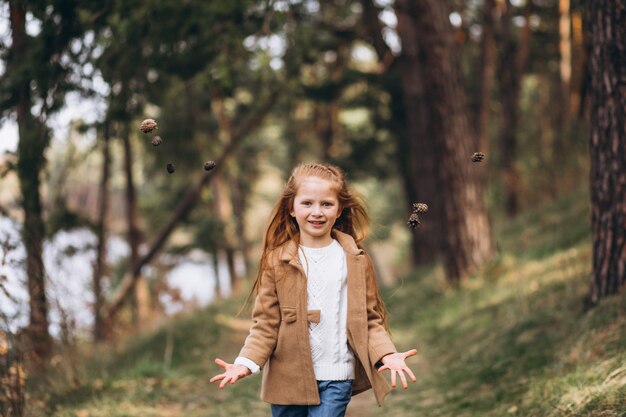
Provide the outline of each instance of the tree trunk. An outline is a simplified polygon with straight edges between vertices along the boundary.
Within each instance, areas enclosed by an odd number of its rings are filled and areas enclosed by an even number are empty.
[[[397,29],[402,45],[402,53],[399,59],[406,124],[406,138],[400,140],[400,164],[404,173],[405,188],[410,203],[426,203],[429,207],[428,220],[423,222],[421,226],[412,232],[412,248],[413,260],[416,265],[428,264],[436,260],[442,252],[443,221],[442,210],[443,203],[437,190],[435,152],[429,135],[430,123],[427,112],[427,105],[423,86],[422,65],[418,41],[416,10],[413,1],[397,0],[395,10],[398,22]],[[411,210],[410,204],[407,208],[407,217]]]
[[[484,184],[478,180],[477,167],[471,161],[472,149],[475,143],[468,121],[468,109],[453,37],[453,31],[449,21],[448,3],[438,0],[420,0],[416,2],[415,27],[420,46],[422,80],[429,113],[428,137],[431,141],[435,157],[433,162],[437,172],[438,192],[442,202],[443,226],[443,252],[447,278],[453,285],[474,272],[492,256],[494,247],[484,201]]]
[[[93,336],[95,341],[102,341],[106,339],[108,332],[102,315],[103,311],[104,299],[102,293],[102,278],[105,273],[106,267],[107,222],[109,199],[108,185],[110,176],[110,167],[111,163],[110,148],[110,122],[106,119],[103,129],[103,138],[102,145],[103,157],[102,174],[99,191],[99,205],[98,222],[96,228],[96,234],[98,241],[96,258],[94,266],[93,279],[94,303],[94,323]]]
[[[485,0],[483,14],[482,34],[480,48],[480,58],[477,71],[478,89],[475,108],[476,134],[476,144],[475,149],[484,152],[488,149],[489,105],[495,70],[495,15],[497,10],[495,0]]]
[[[233,221],[233,214],[232,201],[229,194],[226,182],[224,170],[215,174],[213,191],[215,206],[214,210],[224,226],[223,233],[223,242],[217,242],[217,246],[223,249],[226,255],[226,260],[230,278],[231,290],[236,292],[239,281],[235,267],[234,260],[234,253],[237,246]]]
[[[42,216],[42,209],[40,193],[40,175],[45,165],[44,151],[49,141],[48,132],[45,126],[31,114],[32,101],[30,94],[30,79],[24,79],[19,82],[16,111],[19,134],[17,172],[20,184],[24,220],[22,233],[26,254],[26,268],[28,284],[30,315],[29,320],[29,333],[35,360],[41,365],[49,357],[52,347],[52,340],[49,333],[48,308],[45,287],[45,272],[42,258],[43,242],[45,235],[45,227]],[[9,1],[12,38],[11,60],[8,64],[9,70],[19,74],[22,57],[26,54],[27,38],[25,30],[25,11],[19,2]]]
[[[591,171],[590,176],[592,219],[593,258],[593,278],[589,301],[594,304],[604,297],[619,292],[626,280],[626,69],[626,0],[595,0],[589,3],[591,52],[590,57],[591,79],[591,97],[592,101],[590,143]]]
[[[236,234],[238,241],[238,248],[242,255],[244,266],[244,277],[250,266],[249,249],[245,234],[245,220],[244,216],[245,212],[245,205],[244,198],[239,180],[235,175],[229,175],[228,178],[229,187],[231,192],[231,199],[233,210]]]
[[[517,135],[519,112],[519,97],[523,73],[528,57],[530,37],[530,29],[529,22],[531,2],[527,2],[525,10],[525,24],[516,47],[512,32],[512,16],[510,4],[506,0],[505,4],[506,8],[502,21],[502,36],[503,50],[501,55],[500,86],[502,101],[502,122],[500,134],[501,167],[504,180],[505,212],[510,218],[518,213],[520,207],[519,200],[522,186],[520,173],[516,164],[517,156]]]
[[[128,239],[130,250],[130,260],[129,265],[134,277],[134,323],[137,328],[141,327],[149,317],[149,302],[147,294],[147,284],[139,271],[134,270],[134,265],[136,265],[139,259],[140,232],[137,220],[137,214],[136,191],[134,182],[132,166],[133,164],[133,154],[130,139],[130,121],[124,121],[122,137],[124,152],[124,166],[126,182],[126,211],[128,230]]]
[[[559,0],[559,44],[560,64],[559,68],[560,80],[561,105],[560,106],[558,126],[562,133],[569,123],[571,108],[570,89],[572,74],[572,50],[571,29],[570,6],[570,0]]]

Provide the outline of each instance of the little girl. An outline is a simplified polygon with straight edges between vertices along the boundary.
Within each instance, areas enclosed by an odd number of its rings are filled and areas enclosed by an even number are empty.
[[[320,164],[304,164],[295,168],[275,206],[266,234],[259,270],[253,290],[257,293],[253,311],[253,324],[242,349],[232,365],[218,358],[214,361],[225,371],[211,378],[211,382],[220,381],[219,388],[263,369],[261,398],[271,404],[272,416],[294,417],[299,416],[343,416],[351,396],[372,388],[379,406],[391,389],[380,373],[388,368],[391,372],[391,386],[395,387],[398,374],[404,388],[408,387],[405,373],[415,382],[415,376],[405,363],[406,358],[416,354],[416,350],[398,353],[388,334],[385,309],[379,294],[371,259],[358,244],[365,239],[369,226],[369,219],[361,200],[348,190],[343,174],[338,167]]]

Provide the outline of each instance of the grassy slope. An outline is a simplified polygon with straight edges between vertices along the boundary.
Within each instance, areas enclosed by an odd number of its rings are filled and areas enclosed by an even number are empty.
[[[395,390],[380,410],[372,404],[364,408],[370,415],[427,416],[626,416],[626,303],[623,296],[608,299],[590,312],[584,312],[582,300],[588,289],[591,259],[586,195],[581,193],[522,216],[498,229],[501,256],[457,292],[445,290],[440,269],[419,270],[404,278],[398,286],[384,291],[390,312],[394,340],[401,350],[416,346],[421,353],[410,361],[419,381],[407,391]],[[167,327],[117,348],[99,352],[84,369],[79,366],[71,390],[66,366],[58,365],[59,371],[42,402],[34,394],[31,403],[32,415],[77,416],[268,416],[267,406],[258,400],[260,378],[251,378],[220,392],[206,380],[218,370],[211,360],[217,355],[232,360],[246,334],[222,325],[218,313],[233,314],[241,301],[227,301],[190,316],[178,319],[173,325],[174,349],[171,369],[163,371],[163,357]]]

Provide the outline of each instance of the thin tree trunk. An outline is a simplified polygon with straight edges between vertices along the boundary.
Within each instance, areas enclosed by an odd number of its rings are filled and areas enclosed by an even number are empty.
[[[559,0],[559,42],[560,64],[559,68],[560,82],[561,102],[559,114],[559,122],[558,126],[561,132],[566,128],[569,122],[571,109],[570,106],[570,89],[572,74],[572,50],[571,29],[570,6],[570,0]]]
[[[447,278],[453,285],[473,273],[493,255],[494,247],[484,201],[484,184],[479,181],[476,168],[471,161],[472,149],[475,143],[468,121],[468,109],[453,37],[453,31],[449,21],[448,3],[438,0],[421,0],[416,2],[415,27],[420,44],[422,83],[429,106],[429,135],[435,154],[434,160],[437,173],[438,193],[442,201],[443,227],[443,252]]]
[[[226,255],[226,259],[230,278],[231,290],[235,291],[239,281],[234,263],[234,252],[236,247],[235,238],[235,233],[233,221],[233,211],[231,203],[232,201],[229,194],[226,182],[224,169],[218,173],[216,173],[213,182],[213,193],[215,205],[214,210],[224,226],[223,233],[223,242],[217,242],[218,247],[222,248]]]
[[[495,17],[497,9],[495,0],[485,0],[483,15],[482,34],[480,48],[481,48],[479,64],[477,72],[478,92],[476,102],[475,116],[476,124],[476,149],[485,152],[488,148],[489,106],[491,93],[495,71]]]
[[[96,228],[96,234],[98,242],[97,247],[97,251],[93,275],[94,307],[94,325],[93,336],[95,341],[102,341],[106,339],[108,332],[102,314],[104,299],[102,293],[102,278],[105,273],[106,267],[107,222],[108,209],[109,203],[109,194],[108,185],[110,177],[110,167],[111,163],[110,148],[110,122],[106,120],[103,127],[103,135],[102,148],[103,156],[102,175],[99,190],[99,203],[98,222]]]
[[[571,21],[572,31],[571,37],[572,41],[572,50],[571,61],[576,64],[572,66],[572,74],[570,90],[571,96],[570,113],[572,118],[576,117],[580,118],[580,114],[582,105],[582,101],[581,88],[584,75],[585,76],[587,64],[587,56],[584,35],[582,14],[578,11],[572,11]]]
[[[504,47],[502,54],[500,74],[500,88],[502,96],[502,122],[500,135],[501,165],[504,181],[505,205],[505,212],[510,218],[519,212],[520,205],[519,201],[522,187],[521,178],[517,164],[517,134],[519,115],[519,97],[522,79],[528,56],[531,30],[529,24],[530,10],[532,2],[528,1],[525,10],[525,24],[516,47],[513,39],[512,28],[512,16],[510,4],[506,1],[506,9],[502,21],[502,35]]]
[[[26,270],[27,274],[30,312],[29,331],[34,358],[41,366],[49,356],[52,349],[52,340],[49,333],[48,308],[45,287],[45,272],[42,256],[45,227],[43,219],[40,192],[40,175],[45,165],[44,151],[48,143],[48,130],[31,113],[32,102],[30,94],[30,79],[24,79],[20,81],[16,111],[19,134],[17,170],[22,198],[22,206],[24,213],[24,220],[22,233],[26,254]],[[8,65],[13,72],[19,74],[22,57],[26,54],[27,40],[25,29],[25,11],[20,2],[9,1],[12,38],[11,54],[12,58]]]
[[[147,295],[147,284],[139,271],[135,271],[133,267],[139,261],[140,230],[138,226],[137,213],[136,192],[133,175],[133,156],[132,147],[130,141],[130,125],[129,121],[124,121],[122,137],[124,152],[124,166],[126,182],[126,210],[128,233],[128,239],[130,250],[130,262],[129,264],[133,274],[134,288],[134,323],[137,328],[141,327],[149,317],[149,301]]]
[[[591,168],[590,178],[592,218],[593,260],[593,278],[589,299],[592,304],[609,295],[619,292],[626,280],[626,69],[626,0],[595,0],[589,3],[591,52],[590,56],[592,109],[591,116],[590,148]]]
[[[244,276],[250,267],[249,249],[245,234],[245,207],[244,198],[238,178],[234,175],[229,175],[228,180],[233,210],[236,233],[238,244],[238,249],[242,255],[245,271]]]

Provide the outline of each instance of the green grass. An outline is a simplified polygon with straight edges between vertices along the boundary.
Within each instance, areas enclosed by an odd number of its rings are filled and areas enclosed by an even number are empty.
[[[587,196],[581,192],[497,226],[500,255],[479,274],[464,283],[459,291],[450,291],[444,283],[441,268],[419,269],[403,278],[395,287],[382,290],[391,316],[393,338],[400,349],[418,348],[419,354],[409,361],[419,380],[407,390],[395,390],[380,409],[373,404],[362,411],[366,415],[415,416],[525,416],[626,416],[626,301],[622,295],[609,298],[591,311],[584,311],[583,299],[588,290],[591,271],[591,255]],[[163,356],[168,331],[167,326],[114,347],[100,347],[97,353],[81,353],[77,373],[75,382],[59,369],[57,378],[33,386],[30,415],[75,416],[269,416],[268,407],[258,399],[260,377],[249,378],[225,390],[217,390],[207,379],[219,370],[212,362],[216,356],[232,359],[237,353],[245,334],[222,325],[216,314],[234,315],[242,300],[226,300],[217,305],[172,322],[174,349],[170,369],[164,369]]]

